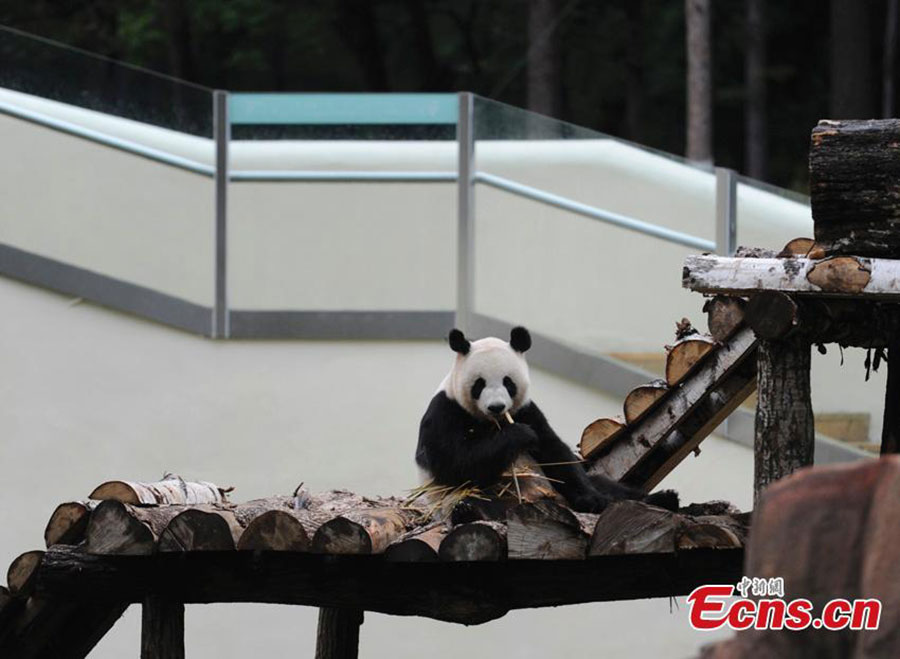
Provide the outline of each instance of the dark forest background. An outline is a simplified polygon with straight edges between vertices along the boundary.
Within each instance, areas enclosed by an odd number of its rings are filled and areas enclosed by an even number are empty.
[[[28,0],[0,0],[0,23],[207,86],[235,90],[344,91],[469,91],[662,149],[727,166],[777,184],[805,190],[809,131],[819,118],[865,118],[894,115],[896,93],[894,82],[897,0],[714,0]]]

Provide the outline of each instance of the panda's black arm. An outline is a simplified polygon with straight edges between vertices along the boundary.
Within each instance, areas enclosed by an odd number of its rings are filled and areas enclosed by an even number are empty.
[[[605,499],[607,494],[599,491],[588,476],[579,459],[566,443],[562,441],[549,424],[544,415],[535,403],[531,402],[518,411],[514,416],[515,422],[529,425],[538,436],[538,447],[530,452],[546,475],[553,480],[557,490],[577,509],[593,510],[601,499]]]
[[[490,423],[480,422],[467,413],[459,404],[449,399],[440,391],[432,400],[420,424],[416,461],[422,467],[430,472],[438,483],[449,485],[459,485],[468,481],[482,487],[487,487],[497,482],[502,474],[514,461],[519,454],[536,446],[537,438],[532,430],[520,424],[507,425],[499,431]]]

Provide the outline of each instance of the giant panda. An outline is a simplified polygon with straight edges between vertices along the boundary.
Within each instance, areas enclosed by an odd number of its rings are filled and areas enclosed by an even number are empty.
[[[571,449],[559,438],[529,394],[529,370],[524,354],[531,346],[531,336],[524,327],[514,327],[509,342],[491,337],[470,342],[459,329],[449,332],[449,345],[456,355],[452,368],[444,379],[421,420],[415,459],[424,476],[437,484],[454,486],[468,483],[484,488],[493,486],[522,453],[528,453],[541,465],[545,474],[572,508],[579,512],[599,512],[613,501],[625,499],[640,500],[674,510],[678,508],[678,495],[673,491],[663,491],[649,495],[601,476],[589,476]],[[510,414],[514,423],[503,421]]]

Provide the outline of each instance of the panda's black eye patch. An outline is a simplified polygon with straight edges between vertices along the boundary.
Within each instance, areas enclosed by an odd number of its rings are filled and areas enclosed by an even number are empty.
[[[473,400],[478,400],[480,396],[486,385],[484,378],[478,377],[472,385],[471,394]]]
[[[509,394],[510,398],[515,398],[517,387],[514,381],[507,375],[503,380],[503,384]]]

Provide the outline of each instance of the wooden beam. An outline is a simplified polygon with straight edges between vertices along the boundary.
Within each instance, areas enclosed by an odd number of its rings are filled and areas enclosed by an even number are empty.
[[[390,562],[381,555],[329,556],[289,552],[193,552],[139,556],[90,556],[62,547],[51,547],[44,556],[36,582],[36,594],[57,600],[93,598],[105,601],[140,602],[151,592],[167,599],[186,603],[239,602],[275,603],[359,609],[397,615],[415,615],[472,625],[499,618],[512,609],[688,594],[695,586],[707,583],[733,583],[741,578],[743,549],[694,549],[668,553],[593,557],[580,560],[511,560],[495,562]]]
[[[16,657],[66,659],[84,659],[121,616],[129,604],[123,601],[114,601],[98,598],[87,601],[80,597],[79,589],[75,588],[67,597],[31,597],[26,600],[16,599],[12,604],[13,611],[7,615],[5,609],[0,616],[0,657]]]
[[[752,296],[746,306],[745,320],[760,339],[778,340],[790,337],[803,337],[808,343],[838,343],[842,345],[869,348],[887,347],[892,337],[900,333],[900,305],[886,302],[845,298],[813,298],[798,296],[778,291],[762,291]]]
[[[185,655],[184,640],[184,605],[179,602],[170,601],[155,595],[149,595],[143,599],[142,610],[141,659],[184,659]]]
[[[364,618],[362,610],[330,607],[319,608],[316,652],[315,659],[354,659],[358,656],[359,632]]]
[[[696,292],[713,295],[728,295],[747,296],[763,290],[777,290],[794,294],[839,297],[856,297],[900,301],[900,260],[844,256],[818,260],[797,257],[784,258],[723,257],[711,255],[693,256],[685,258],[683,273],[683,286]]]
[[[895,333],[892,337],[888,347],[888,369],[882,435],[881,454],[900,453],[900,333]]]
[[[755,428],[754,459],[754,495],[756,501],[767,485],[813,463],[815,431],[810,391],[810,373],[811,345],[801,338],[778,341],[759,341],[757,368],[758,398]]]

